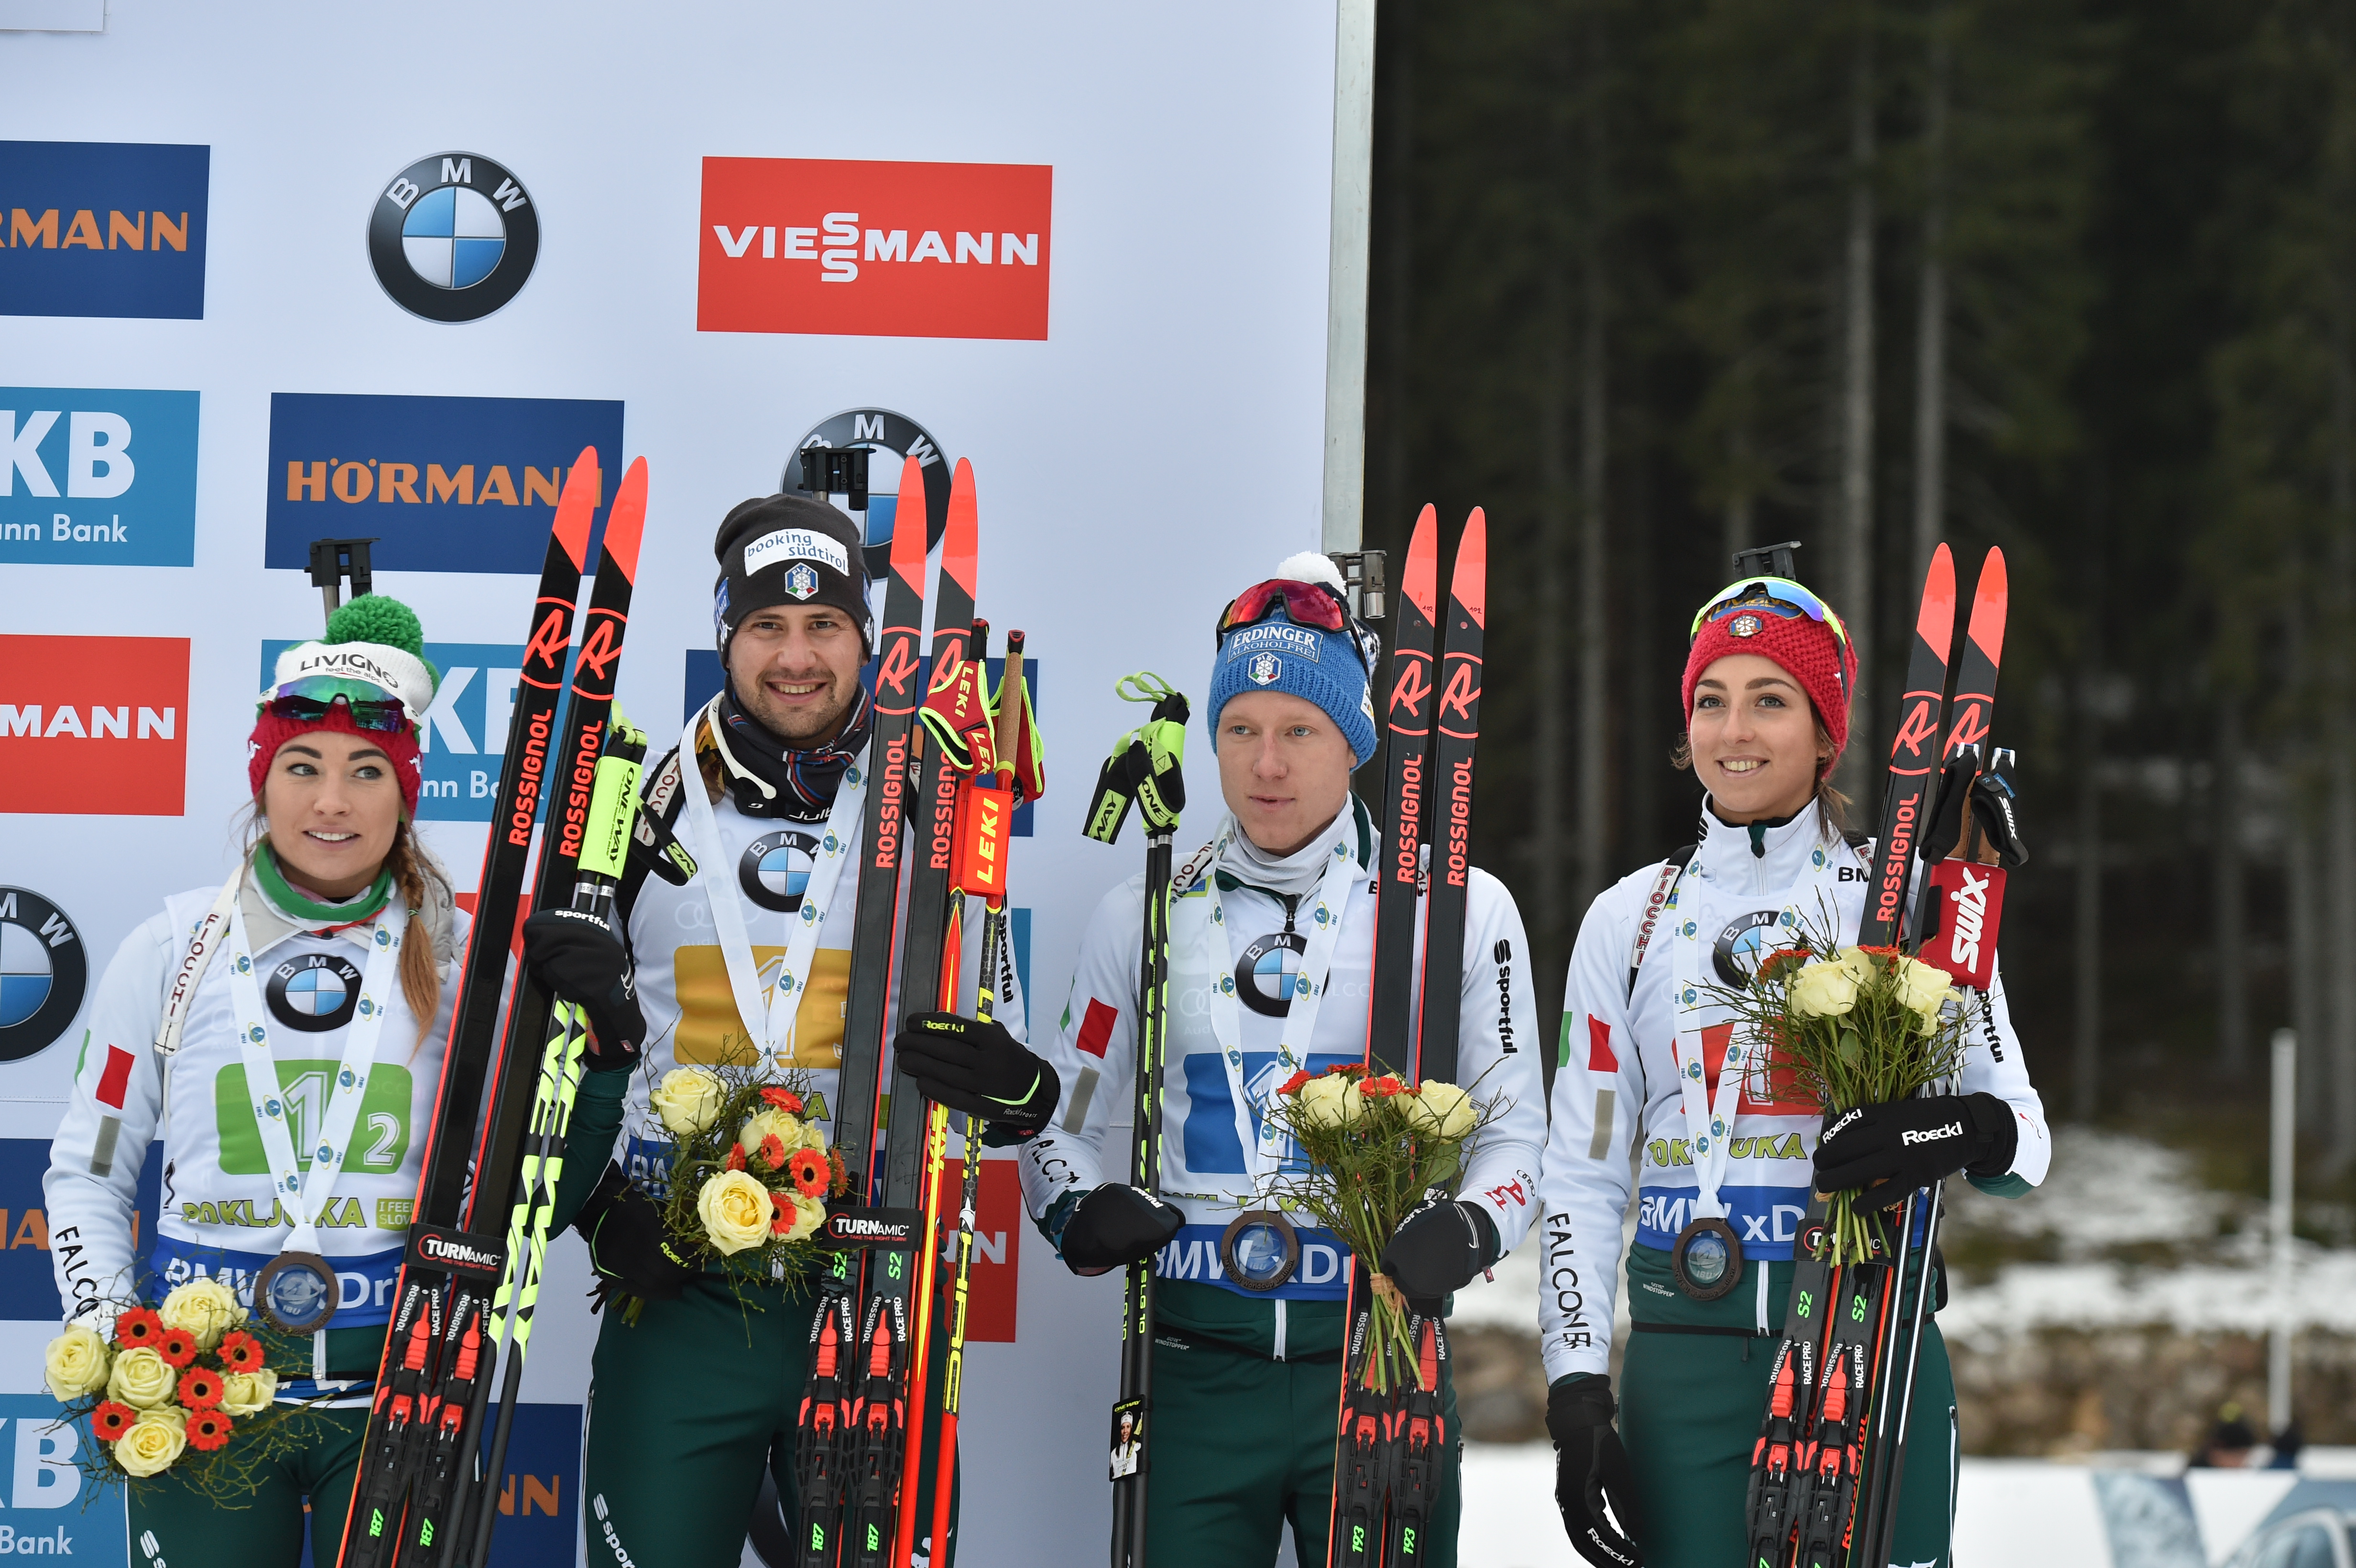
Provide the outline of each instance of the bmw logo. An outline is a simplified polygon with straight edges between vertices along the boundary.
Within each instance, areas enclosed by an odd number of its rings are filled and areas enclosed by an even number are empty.
[[[1767,952],[1779,944],[1772,939],[1783,922],[1781,911],[1763,910],[1743,914],[1723,927],[1713,944],[1713,967],[1719,979],[1728,987],[1740,988],[1748,986]]]
[[[0,887],[0,1061],[20,1061],[37,1053],[62,1035],[79,1011],[86,990],[88,961],[79,932],[65,912],[41,895],[21,888]]]
[[[753,840],[739,859],[739,883],[745,895],[765,910],[790,913],[800,907],[819,841],[810,834],[788,829],[765,833]]]
[[[339,1029],[350,1020],[358,1008],[362,980],[360,969],[338,955],[311,952],[283,962],[271,970],[264,987],[265,1002],[275,1019],[300,1032],[319,1033]]]
[[[1301,956],[1308,944],[1305,936],[1296,933],[1277,933],[1258,938],[1246,947],[1234,975],[1237,990],[1244,1003],[1255,1012],[1270,1017],[1286,1017],[1296,985]]]
[[[866,448],[878,455],[871,459],[870,498],[863,534],[869,577],[880,581],[888,571],[890,548],[898,504],[897,495],[881,487],[898,485],[901,462],[914,453],[924,462],[927,546],[937,545],[945,531],[954,464],[930,432],[906,416],[884,409],[863,408],[843,411],[819,422],[797,442],[780,481],[781,492],[804,495],[799,452],[810,446]]]
[[[521,183],[506,167],[478,154],[453,152],[422,158],[399,173],[380,192],[371,213],[367,239],[376,280],[395,303],[414,315],[436,322],[461,323],[483,319],[504,306],[521,290],[534,268],[541,241],[536,209]]]

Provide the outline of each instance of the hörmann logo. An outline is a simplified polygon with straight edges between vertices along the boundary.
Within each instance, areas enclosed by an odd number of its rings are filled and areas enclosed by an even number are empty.
[[[280,393],[273,395],[266,478],[266,567],[299,569],[307,565],[309,541],[319,537],[375,536],[375,569],[538,574],[544,558],[549,528],[570,466],[584,446],[594,445],[599,454],[601,515],[604,474],[618,472],[624,406],[618,401],[541,399],[450,398]]]
[[[704,158],[699,235],[698,330],[1044,340],[1047,338],[1053,173],[1051,166],[723,157]]]
[[[209,148],[202,145],[0,141],[0,167],[7,170],[7,206],[0,220],[0,315],[200,319],[203,315]]]
[[[187,740],[181,720],[187,704],[189,643],[186,638],[0,635],[0,812],[179,816],[183,809]]]
[[[192,566],[199,395],[193,391],[0,387],[0,560],[105,565]]]

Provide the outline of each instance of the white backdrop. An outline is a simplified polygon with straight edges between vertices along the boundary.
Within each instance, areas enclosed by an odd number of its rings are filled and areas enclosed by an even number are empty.
[[[982,518],[981,613],[1028,633],[1038,661],[1052,784],[1015,859],[1018,901],[1031,906],[1034,1017],[1050,1023],[1062,1006],[1080,924],[1106,885],[1135,869],[1139,845],[1107,851],[1077,836],[1087,789],[1110,737],[1141,717],[1108,694],[1117,673],[1151,667],[1200,694],[1221,595],[1319,536],[1334,52],[1333,5],[1199,3],[1182,7],[766,4],[318,6],[112,1],[102,35],[0,33],[0,140],[204,144],[211,150],[200,319],[0,314],[0,380],[14,388],[193,390],[200,396],[192,566],[108,565],[0,555],[0,634],[187,638],[184,815],[0,815],[0,884],[37,891],[70,916],[97,972],[165,892],[216,880],[230,864],[262,639],[316,635],[319,598],[299,572],[262,568],[273,393],[605,399],[623,404],[623,454],[649,459],[652,504],[620,695],[653,731],[676,732],[688,651],[708,648],[712,528],[734,501],[770,490],[801,432],[844,408],[897,410],[977,467]],[[701,162],[710,156],[1050,165],[1052,291],[1044,341],[697,330]],[[1096,1563],[1105,1549],[1104,1413],[1113,1392],[1117,1283],[1071,1280],[1036,1240],[1023,1251],[1019,1342],[978,1348],[968,1381],[965,1563]],[[450,148],[494,158],[528,187],[541,235],[535,269],[513,302],[484,320],[437,325],[399,309],[373,276],[365,239],[372,207],[396,172]],[[519,642],[530,578],[482,572],[384,571],[377,585],[418,607],[432,642]],[[528,1399],[578,1402],[593,1327],[578,1303],[578,1244],[568,1241],[530,1367]],[[48,1136],[81,1039],[79,1018],[48,1050],[0,1066],[0,1139]],[[0,1393],[35,1391],[45,1324],[0,1323]],[[477,874],[483,827],[436,821],[430,837],[464,885]],[[17,665],[0,665],[0,703],[42,684],[17,645]],[[1206,828],[1216,783],[1197,743],[1193,794]],[[373,508],[354,508],[348,534],[386,532]]]

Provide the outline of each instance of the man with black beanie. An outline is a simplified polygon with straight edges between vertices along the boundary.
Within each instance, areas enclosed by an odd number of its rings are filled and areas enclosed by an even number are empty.
[[[860,675],[873,641],[861,529],[841,510],[803,495],[775,495],[738,504],[719,526],[713,615],[723,684],[646,779],[639,840],[616,900],[618,940],[598,925],[538,914],[526,923],[526,962],[564,995],[605,995],[625,975],[644,1017],[626,1071],[586,1074],[577,1097],[555,1223],[577,1212],[605,1295],[633,1298],[635,1312],[606,1311],[595,1349],[584,1477],[592,1560],[605,1563],[720,1568],[738,1563],[766,1464],[791,1530],[797,1518],[793,1425],[805,1386],[814,1294],[807,1281],[774,1281],[749,1292],[664,1229],[659,1204],[670,1176],[671,1137],[654,1104],[666,1078],[684,1068],[725,1064],[803,1080],[810,1114],[830,1121],[841,1052],[872,711]],[[672,883],[653,848],[673,834],[697,864],[693,877]],[[1018,993],[998,1013],[1020,1035],[1023,1008]],[[965,972],[978,972],[979,922],[973,923]],[[953,1560],[955,1528],[945,1549],[925,1548],[936,1564]],[[931,1519],[929,1496],[916,1499],[920,1522]],[[912,507],[903,521],[923,528],[923,509]]]

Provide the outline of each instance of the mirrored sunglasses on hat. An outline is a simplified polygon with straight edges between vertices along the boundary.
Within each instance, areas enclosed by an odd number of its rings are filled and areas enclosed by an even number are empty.
[[[1235,627],[1252,624],[1265,619],[1280,606],[1293,624],[1339,632],[1346,624],[1346,608],[1339,597],[1326,584],[1280,578],[1256,584],[1237,596],[1223,612],[1215,631],[1221,636]]]
[[[338,701],[345,705],[358,729],[398,733],[412,723],[407,709],[397,698],[374,684],[347,677],[309,676],[280,686],[265,696],[258,707],[276,716],[304,723],[324,720]]]
[[[1744,613],[1794,619],[1804,615],[1828,626],[1844,650],[1849,645],[1845,624],[1836,612],[1812,590],[1794,580],[1778,577],[1750,577],[1731,583],[1712,596],[1694,616],[1688,639],[1697,638],[1705,624],[1719,622]],[[1839,680],[1846,696],[1848,681],[1845,659],[1836,661]]]

